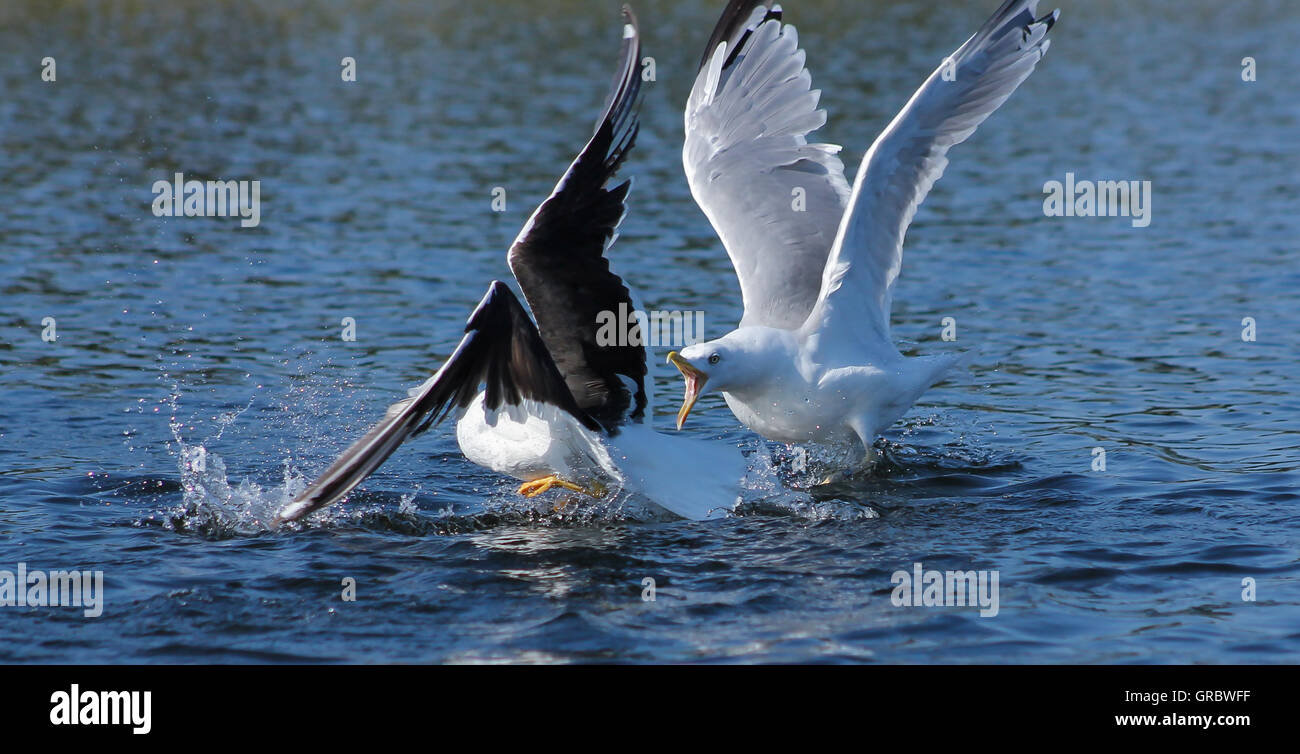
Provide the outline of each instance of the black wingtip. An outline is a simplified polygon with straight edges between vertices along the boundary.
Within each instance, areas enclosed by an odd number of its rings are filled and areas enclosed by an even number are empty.
[[[634,144],[639,127],[638,120],[641,97],[642,77],[640,73],[641,42],[635,14],[629,5],[624,5],[622,11],[624,24],[618,66],[601,114],[596,123],[592,138],[579,157],[580,161],[594,145],[600,153],[606,180],[617,170]]]
[[[487,291],[468,319],[464,331],[467,333],[481,328],[485,314],[492,306],[493,302],[503,296],[514,301],[517,307],[519,302],[508,286],[500,280],[494,279],[490,284]]]
[[[978,49],[991,37],[998,37],[1018,29],[1024,34],[1028,34],[1030,27],[1045,23],[1049,32],[1059,17],[1059,8],[1038,18],[1034,18],[1039,0],[1007,0],[960,49],[954,58],[960,58],[966,51]]]
[[[781,13],[779,6],[774,10],[775,0],[731,0],[723,12],[714,28],[709,40],[705,47],[697,72],[707,66],[719,44],[726,41],[734,48],[739,46],[733,43],[738,41],[749,20],[757,8],[764,7],[766,11],[763,21],[773,18],[780,19]],[[733,59],[735,49],[730,52]]]
[[[630,5],[624,5],[622,9],[623,31],[619,54],[619,63],[604,106],[594,129],[597,134],[607,124],[615,131],[625,129],[629,118],[639,105],[641,79],[640,75],[641,39],[637,19]]]

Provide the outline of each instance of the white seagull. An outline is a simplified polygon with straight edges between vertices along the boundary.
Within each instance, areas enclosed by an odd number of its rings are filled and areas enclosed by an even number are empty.
[[[893,285],[900,271],[904,236],[915,212],[945,168],[948,149],[968,138],[1027,78],[1050,46],[1047,36],[1060,11],[1036,19],[1037,0],[1007,0],[980,29],[934,71],[866,153],[850,190],[835,145],[808,143],[808,135],[826,123],[794,27],[782,24],[781,9],[770,0],[731,0],[712,34],[686,107],[683,161],[692,194],[723,242],[739,278],[745,311],[738,327],[722,337],[668,354],[685,379],[685,397],[677,418],[679,430],[705,386],[720,390],[738,420],[759,434],[779,442],[863,446],[862,467],[874,463],[873,441],[954,365],[958,355],[903,358],[891,341],[889,323]],[[794,199],[802,188],[805,210],[797,211]]]
[[[645,350],[641,345],[606,344],[598,336],[598,314],[636,308],[628,289],[603,256],[616,237],[631,180],[605,188],[632,147],[638,132],[640,38],[633,13],[623,6],[623,37],[617,78],[596,131],[549,196],[533,214],[510,249],[507,261],[537,320],[536,326],[504,282],[494,281],[468,321],[463,339],[445,364],[407,398],[391,406],[384,417],[278,514],[274,523],[295,520],[345,497],[410,437],[418,435],[453,412],[459,414],[455,432],[461,450],[471,462],[524,481],[518,493],[531,497],[556,487],[601,497],[619,489],[685,518],[698,519],[724,514],[735,502],[746,465],[738,450],[652,430]],[[641,342],[631,332],[626,342]]]

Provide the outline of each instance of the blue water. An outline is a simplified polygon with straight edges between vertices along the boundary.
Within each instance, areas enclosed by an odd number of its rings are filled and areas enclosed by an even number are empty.
[[[602,104],[619,36],[615,2],[392,3],[95,3],[96,9],[20,0],[0,8],[0,147],[0,568],[102,569],[106,592],[103,616],[88,620],[75,608],[0,607],[0,662],[1129,662],[1274,663],[1300,660],[1300,337],[1297,160],[1300,125],[1300,7],[1288,0],[1068,2],[1041,68],[954,158],[911,228],[892,323],[909,353],[969,352],[969,367],[934,389],[880,443],[888,462],[872,477],[816,495],[785,489],[761,460],[784,449],[754,439],[714,394],[701,401],[686,431],[745,449],[757,465],[738,515],[708,523],[648,521],[611,510],[553,513],[549,501],[524,505],[509,482],[467,462],[444,427],[405,447],[347,503],[302,526],[269,533],[261,522],[451,351],[468,312],[493,278],[509,279],[504,251],[584,139]],[[704,310],[710,336],[722,335],[740,316],[738,286],[712,230],[691,199],[680,168],[681,109],[720,2],[638,2],[637,7],[658,80],[646,87],[641,141],[625,169],[637,179],[613,265],[651,309]],[[921,80],[997,3],[788,1],[830,118],[822,138],[843,145],[849,170]],[[261,180],[262,225],[242,230],[234,219],[154,217],[151,184],[180,171],[189,177]],[[1070,172],[1081,178],[1152,181],[1153,220],[1044,217],[1042,185]],[[937,570],[997,570],[1001,610],[892,605],[892,574],[918,563]],[[669,427],[682,385],[663,367],[655,388],[660,426]],[[358,59],[356,83],[340,82],[342,56]],[[57,82],[41,81],[39,60],[57,58]],[[1243,57],[1257,59],[1258,81],[1242,82]],[[942,318],[956,318],[957,342],[941,340]],[[344,316],[358,322],[355,343],[339,338]],[[43,318],[55,317],[57,341],[42,341]],[[341,600],[343,578],[356,579],[356,602]],[[496,186],[507,190],[506,212],[490,208]],[[1255,319],[1256,340],[1242,340],[1242,318]],[[644,578],[655,579],[656,600],[642,601]],[[1095,447],[1106,449],[1106,470],[1093,470]]]

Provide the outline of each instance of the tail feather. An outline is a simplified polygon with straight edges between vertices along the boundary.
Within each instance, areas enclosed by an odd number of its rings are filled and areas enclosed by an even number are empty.
[[[610,440],[611,451],[624,479],[624,488],[681,517],[696,520],[724,517],[735,505],[740,494],[740,485],[746,471],[745,461],[738,449],[730,444],[656,432],[649,425],[627,425],[620,434]]]

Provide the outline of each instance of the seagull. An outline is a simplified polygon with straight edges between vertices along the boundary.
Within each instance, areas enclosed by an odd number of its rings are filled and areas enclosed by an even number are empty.
[[[456,438],[469,461],[523,481],[517,492],[529,498],[552,489],[566,489],[596,498],[607,497],[615,487],[683,518],[700,519],[723,515],[734,503],[746,466],[738,449],[654,431],[645,352],[638,333],[624,333],[626,344],[602,342],[597,325],[600,313],[636,308],[629,290],[603,256],[616,238],[631,180],[606,188],[633,146],[638,132],[640,38],[634,13],[624,5],[622,43],[615,85],[594,133],[550,195],[534,212],[509,250],[507,261],[536,319],[536,325],[507,285],[494,280],[470,317],[459,345],[438,371],[389,409],[384,417],[278,514],[272,524],[299,519],[345,497],[405,442],[456,412]]]
[[[967,139],[1029,76],[1050,45],[1047,36],[1060,11],[1036,18],[1037,0],[1006,0],[985,24],[934,71],[868,150],[850,189],[835,145],[808,142],[808,136],[826,122],[793,26],[783,25],[781,7],[770,0],[731,0],[712,33],[686,106],[683,163],[692,195],[721,238],[738,276],[745,310],[737,328],[718,339],[697,343],[667,355],[685,379],[685,396],[676,420],[679,431],[705,387],[720,390],[737,419],[760,435],[779,442],[863,447],[859,470],[875,464],[874,438],[896,421],[959,360],[956,354],[903,358],[891,340],[889,323],[893,288],[901,266],[903,240],[913,215],[945,168],[949,149]]]

